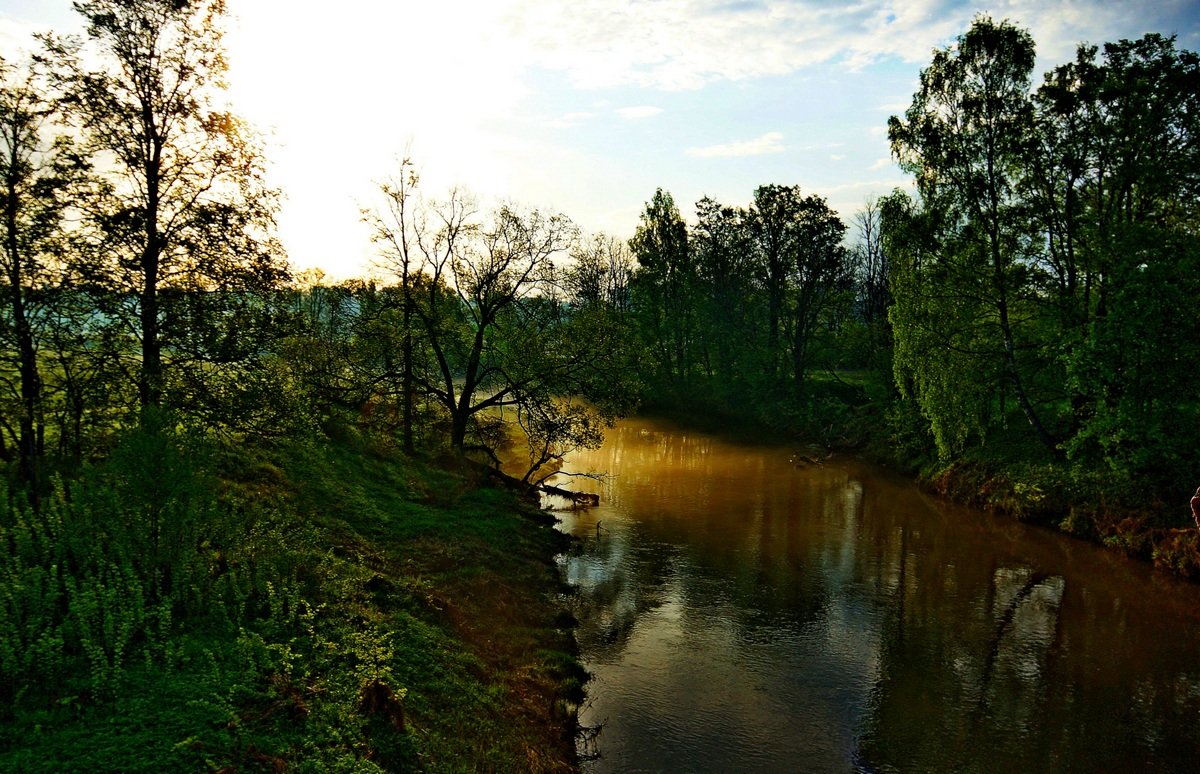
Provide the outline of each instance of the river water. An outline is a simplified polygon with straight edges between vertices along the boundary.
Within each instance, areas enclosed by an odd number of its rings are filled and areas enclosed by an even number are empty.
[[[582,659],[592,676],[580,722],[599,731],[581,746],[591,772],[812,771],[1056,771],[1200,771],[1200,587],[1177,582],[1097,546],[928,498],[904,479],[853,459],[802,460],[803,449],[729,442],[650,420],[632,419],[611,430],[602,449],[569,455],[565,471],[608,473],[605,481],[559,478],[563,486],[601,493],[600,507],[561,513],[561,528],[580,538],[560,566],[574,594]]]

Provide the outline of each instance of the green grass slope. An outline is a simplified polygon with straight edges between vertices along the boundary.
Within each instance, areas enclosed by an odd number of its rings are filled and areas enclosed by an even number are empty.
[[[38,515],[14,501],[0,525],[0,679],[0,771],[570,771],[574,766],[574,705],[585,677],[573,657],[573,639],[553,558],[566,541],[541,512],[507,492],[483,487],[466,474],[407,459],[346,430],[334,441],[324,437],[271,450],[231,450],[174,436],[132,439],[108,462],[60,491]]]

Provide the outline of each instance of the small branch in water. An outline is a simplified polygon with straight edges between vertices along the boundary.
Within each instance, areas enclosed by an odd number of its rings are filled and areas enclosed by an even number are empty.
[[[598,760],[602,757],[597,741],[606,721],[592,726],[580,726],[577,731],[578,741],[577,748],[580,762],[590,762]]]

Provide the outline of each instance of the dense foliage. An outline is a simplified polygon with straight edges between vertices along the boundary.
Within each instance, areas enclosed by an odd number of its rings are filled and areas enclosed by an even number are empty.
[[[1190,301],[1200,289],[1195,268],[1200,254],[1196,139],[1200,131],[1200,59],[1159,35],[1097,47],[1081,46],[1075,61],[1056,68],[1032,91],[1033,41],[1015,26],[981,17],[955,45],[936,53],[904,118],[893,118],[888,130],[897,158],[917,178],[917,200],[896,193],[885,207],[885,235],[892,255],[897,383],[933,428],[939,455],[948,460],[1011,441],[996,457],[1005,464],[1037,463],[1040,471],[1027,485],[1058,490],[1055,507],[1083,496],[1094,510],[1110,506],[1147,512],[1158,527],[1182,526],[1197,464],[1200,399],[1190,372],[1200,353],[1200,316]],[[1105,532],[1105,525],[1075,521],[1072,529]]]
[[[765,185],[758,188],[749,207],[736,209],[706,198],[696,204],[697,222],[689,229],[669,193],[659,190],[646,208],[624,261],[638,263],[630,273],[627,313],[635,322],[651,363],[644,372],[649,386],[647,402],[665,409],[682,403],[766,423],[782,423],[794,430],[814,432],[821,418],[839,409],[826,404],[839,384],[852,402],[865,402],[860,389],[841,383],[831,369],[836,366],[860,368],[869,362],[869,332],[885,324],[880,316],[869,317],[855,291],[880,280],[865,251],[848,249],[843,243],[847,227],[821,196],[802,194],[798,186]],[[878,228],[874,212],[867,219],[869,228]]]

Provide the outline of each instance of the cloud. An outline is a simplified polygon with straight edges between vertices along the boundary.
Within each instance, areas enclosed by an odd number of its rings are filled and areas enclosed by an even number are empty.
[[[781,144],[784,135],[778,132],[769,132],[753,140],[688,149],[687,154],[694,157],[706,158],[727,157],[741,157],[762,155],[782,152],[787,149]]]
[[[594,113],[585,111],[578,111],[565,114],[559,117],[545,122],[543,125],[549,128],[560,129],[571,128],[594,117]]]
[[[617,109],[616,112],[623,118],[627,120],[636,120],[651,117],[659,114],[663,112],[662,108],[654,106],[633,106]]]
[[[734,81],[793,73],[811,65],[835,62],[857,70],[887,58],[925,65],[933,49],[946,46],[967,29],[980,6],[967,0],[860,0],[851,4],[824,0],[656,0],[652,2],[615,2],[611,0],[575,0],[570,3],[549,3],[544,0],[513,0],[504,15],[510,39],[521,48],[527,64],[567,73],[574,86],[588,88],[635,86],[668,90],[694,90],[716,81]],[[1196,20],[1187,0],[1166,0],[1152,4],[1114,3],[1101,0],[997,0],[990,11],[994,19],[1009,19],[1032,32],[1039,49],[1039,74],[1054,64],[1072,58],[1076,44],[1086,40],[1097,43],[1117,37],[1138,37],[1148,29],[1196,33]]]

